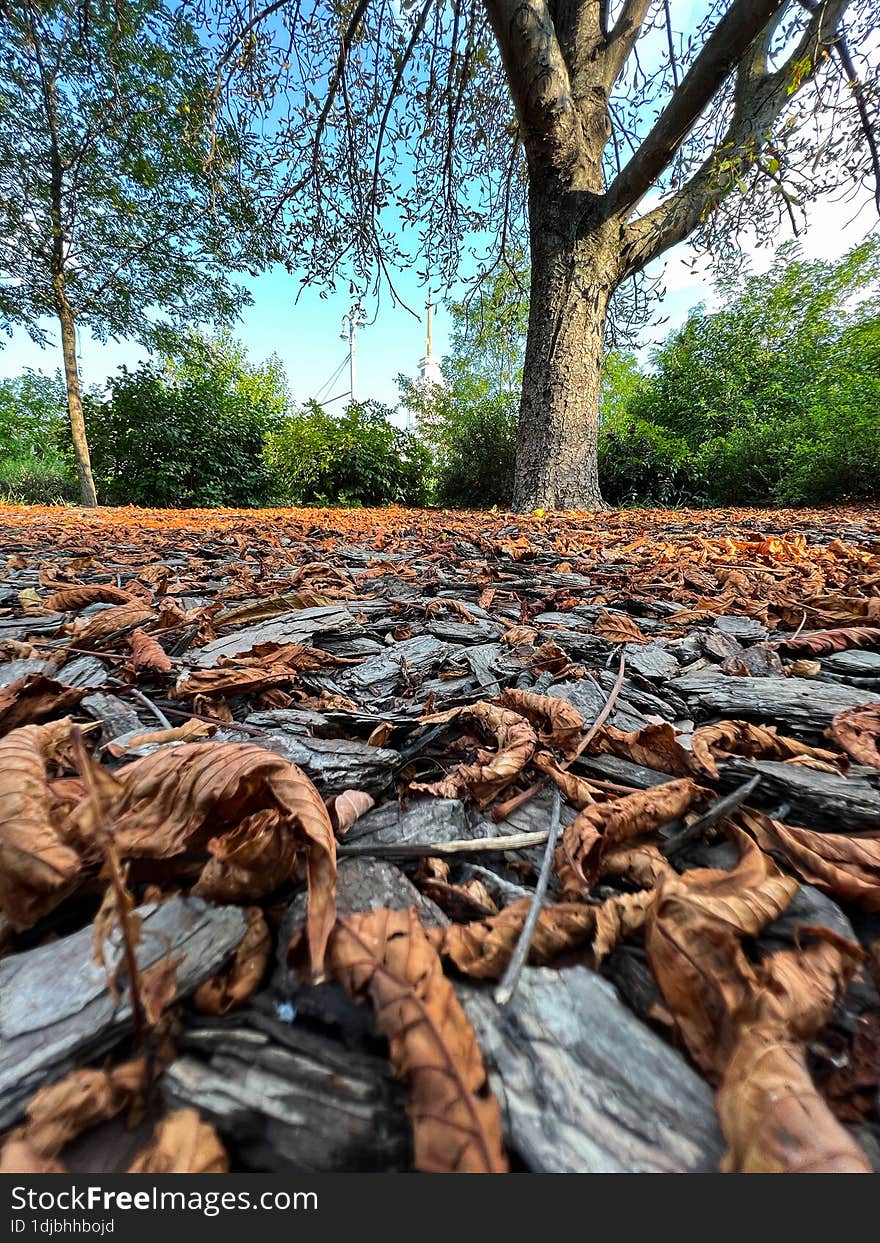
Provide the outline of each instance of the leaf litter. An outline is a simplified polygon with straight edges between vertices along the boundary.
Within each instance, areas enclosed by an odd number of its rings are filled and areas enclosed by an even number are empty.
[[[341,1076],[366,1075],[375,1114],[361,1139],[336,1136],[333,1167],[474,1171],[571,1168],[567,1151],[532,1158],[498,1041],[540,988],[560,997],[584,969],[613,981],[642,1031],[714,1093],[725,1171],[869,1171],[880,1152],[877,964],[880,960],[880,519],[868,510],[669,512],[544,517],[414,511],[93,512],[7,508],[0,512],[0,966],[18,980],[87,927],[111,1005],[132,1014],[82,1065],[53,1063],[24,1104],[9,1104],[0,1168],[12,1172],[57,1170],[96,1134],[99,1167],[154,1173],[289,1168],[267,1138],[257,1157],[238,1108],[223,1109],[197,1085],[221,1068],[234,1105],[248,1091],[236,1040],[261,1048],[267,1085],[292,1058],[317,1118],[338,1117]],[[219,957],[149,949],[148,922],[162,906],[199,915],[241,907],[238,940]],[[564,813],[546,898],[528,932],[526,972],[506,1006],[491,1001],[526,928],[550,818],[546,797],[557,787]],[[139,1150],[114,1154],[120,1126],[146,1126]],[[654,1168],[644,1154],[628,1168]]]

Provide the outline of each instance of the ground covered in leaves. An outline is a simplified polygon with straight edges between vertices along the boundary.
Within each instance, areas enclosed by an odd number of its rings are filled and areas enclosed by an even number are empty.
[[[449,1170],[871,1171],[880,1158],[880,512],[864,509],[528,515],[399,510],[198,512],[3,508],[0,520],[0,1171]]]

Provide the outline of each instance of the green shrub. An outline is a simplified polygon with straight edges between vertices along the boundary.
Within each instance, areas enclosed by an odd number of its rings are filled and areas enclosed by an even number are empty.
[[[672,507],[694,499],[700,488],[698,477],[683,441],[643,421],[635,421],[623,426],[600,430],[599,451],[599,476],[603,498],[611,504],[620,506],[649,505]]]
[[[225,336],[210,340],[190,336],[181,345],[179,356],[160,366],[146,363],[133,372],[124,369],[110,383],[108,400],[87,403],[87,424],[98,491],[105,503],[168,507],[250,506],[264,504],[270,499],[272,478],[263,456],[265,437],[278,420],[288,400],[282,371],[275,360],[256,368],[247,363],[242,348]]]
[[[79,494],[78,487],[69,465],[60,453],[47,451],[44,455],[8,458],[0,461],[0,500],[8,504],[54,505],[77,501]]]
[[[436,483],[437,499],[444,504],[480,507],[509,505],[513,493],[517,435],[517,403],[505,394],[487,396],[460,407],[446,425]]]
[[[265,457],[273,476],[275,498],[289,504],[345,504],[380,505],[388,503],[419,505],[427,501],[430,453],[416,437],[388,422],[389,410],[380,402],[351,403],[342,415],[332,415],[313,402],[286,420],[267,438]]]

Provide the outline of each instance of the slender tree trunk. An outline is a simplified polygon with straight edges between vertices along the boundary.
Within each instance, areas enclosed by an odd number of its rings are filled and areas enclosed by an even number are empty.
[[[61,285],[57,290],[57,306],[60,325],[69,418],[82,503],[85,507],[96,507],[98,503],[92,471],[82,403],[76,343],[76,331],[74,318]]]
[[[517,464],[513,508],[521,513],[535,509],[605,509],[598,481],[598,413],[605,318],[614,286],[617,260],[610,231],[600,223],[590,226],[584,196],[570,193],[556,197],[533,179],[530,197],[531,270],[530,309],[518,433]]]

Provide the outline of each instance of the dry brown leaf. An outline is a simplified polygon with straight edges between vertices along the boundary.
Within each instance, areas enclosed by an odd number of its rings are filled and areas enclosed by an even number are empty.
[[[360,818],[374,806],[375,800],[368,794],[363,791],[355,790],[347,790],[328,799],[326,803],[331,822],[337,835],[344,835],[356,822]]]
[[[99,647],[105,641],[129,630],[140,627],[155,619],[154,612],[139,602],[131,602],[108,608],[92,616],[76,619],[65,628],[77,647]]]
[[[602,727],[589,745],[590,754],[612,754],[629,760],[634,763],[674,776],[685,776],[694,775],[702,770],[694,755],[679,742],[675,730],[667,723],[648,725],[635,731],[625,732],[608,725]]]
[[[50,1174],[67,1172],[63,1164],[54,1159],[42,1157],[25,1141],[10,1138],[0,1148],[0,1175],[23,1174]]]
[[[92,1127],[141,1102],[148,1085],[147,1058],[141,1057],[104,1070],[92,1069],[73,1070],[58,1082],[39,1090],[30,1100],[26,1109],[26,1121],[8,1135],[7,1143],[15,1141],[27,1144],[31,1150],[42,1158],[55,1158],[70,1141]]]
[[[205,866],[196,891],[207,898],[224,901],[252,901],[276,890],[292,874],[298,851],[305,850],[309,884],[308,936],[314,971],[320,973],[326,941],[335,919],[335,838],[324,803],[311,781],[295,764],[256,745],[206,742],[163,748],[118,770],[120,793],[104,806],[114,825],[114,840],[122,858],[167,858],[187,853],[199,855],[208,847],[215,857]],[[72,815],[71,824],[80,834],[88,836],[91,812],[85,803]]]
[[[380,909],[353,915],[336,926],[328,948],[328,968],[353,997],[370,997],[378,1027],[388,1039],[393,1073],[409,1082],[411,1093],[409,1112],[413,1121],[416,1168],[425,1172],[506,1173],[507,1163],[502,1149],[500,1111],[489,1087],[481,1054],[472,1028],[412,907],[403,911]]]
[[[850,626],[796,636],[784,639],[772,645],[789,653],[803,653],[809,655],[823,655],[863,647],[880,646],[880,627],[868,626]]]
[[[863,1151],[833,1115],[813,1083],[806,1064],[805,1044],[830,1018],[835,999],[840,995],[863,957],[859,948],[825,929],[815,930],[820,940],[803,948],[772,954],[759,965],[744,1011],[738,1017],[738,1038],[719,1087],[716,1108],[729,1147],[721,1168],[728,1173],[871,1173],[871,1165]]]
[[[536,751],[533,760],[534,765],[551,779],[559,788],[569,803],[576,808],[581,809],[591,806],[598,802],[608,801],[608,795],[599,787],[590,782],[587,778],[582,777],[561,766],[549,752]]]
[[[501,705],[522,715],[535,727],[540,741],[558,748],[567,756],[575,755],[585,723],[581,713],[565,700],[549,695],[540,695],[527,690],[507,689],[500,698]]]
[[[228,970],[205,981],[195,992],[193,1000],[196,1009],[204,1013],[215,1014],[225,1014],[245,1004],[257,990],[265,973],[271,952],[272,942],[268,926],[260,908],[252,907],[247,910],[247,926],[244,937],[236,951],[233,962]]]
[[[156,1126],[152,1142],[135,1160],[128,1170],[129,1174],[226,1174],[229,1169],[228,1156],[214,1128],[201,1120],[196,1110],[185,1108],[170,1113]]]
[[[215,626],[226,628],[250,625],[277,617],[289,612],[307,608],[328,606],[340,597],[338,590],[334,595],[308,590],[290,594],[274,596],[232,608],[215,616],[213,620]]]
[[[87,689],[65,686],[55,679],[41,674],[30,674],[0,689],[0,736],[25,725],[38,723],[47,718],[68,712],[79,704],[83,697],[89,693]]]
[[[582,894],[602,873],[603,854],[609,849],[650,834],[682,816],[689,807],[707,794],[692,779],[685,778],[670,782],[614,800],[585,808],[564,831],[555,855],[555,864],[564,896]]]
[[[149,671],[159,673],[169,673],[172,668],[172,662],[156,639],[140,629],[135,629],[126,638],[132,653],[131,666],[138,671]]]
[[[822,669],[821,662],[815,660],[803,659],[798,659],[785,668],[785,675],[788,676],[810,679],[817,677]]]
[[[517,712],[483,701],[423,717],[423,723],[440,723],[454,720],[476,725],[484,732],[495,739],[498,748],[495,754],[480,750],[473,764],[456,766],[442,781],[430,783],[412,783],[413,790],[446,797],[458,797],[468,789],[481,805],[485,805],[521,771],[532,757],[537,743],[536,735],[531,725]]]
[[[66,719],[46,725],[30,725],[14,731],[0,740],[0,909],[17,931],[29,928],[64,898],[75,885],[80,868],[80,857],[66,843],[61,831],[64,819],[49,787],[47,763],[52,755],[64,747],[70,733],[70,721]]]
[[[642,645],[650,643],[650,639],[644,635],[640,628],[631,618],[624,614],[613,613],[603,610],[596,619],[593,629],[594,635],[609,642],[622,644],[631,643]]]
[[[56,612],[79,611],[96,603],[119,604],[131,603],[133,597],[128,591],[106,584],[66,586],[55,592],[45,600],[45,607]]]
[[[580,903],[560,903],[541,908],[527,960],[533,965],[549,965],[562,955],[587,950],[591,951],[591,965],[597,968],[618,943],[643,926],[654,895],[648,891],[609,898],[600,907]],[[489,918],[427,930],[427,936],[442,957],[447,958],[464,974],[481,979],[499,979],[506,968],[516,945],[529,910],[531,899],[525,898]]]
[[[858,763],[873,767],[880,768],[880,703],[870,703],[844,710],[833,719],[831,733],[840,746]]]
[[[793,878],[785,876],[743,831],[730,827],[730,833],[740,852],[739,864],[731,871],[695,869],[680,877],[668,874],[662,878],[646,927],[646,942],[651,968],[694,1060],[708,1073],[718,1076],[730,1057],[737,1032],[726,1016],[737,1014],[749,995],[752,969],[739,943],[742,935],[754,936],[786,909],[800,886]]]
[[[691,744],[694,756],[702,769],[713,778],[718,776],[716,758],[731,755],[784,761],[799,757],[808,757],[833,766],[838,770],[847,762],[837,753],[807,745],[795,739],[778,734],[775,728],[738,720],[728,720],[698,728],[691,736]]]
[[[756,811],[744,810],[739,813],[738,821],[755,839],[763,849],[782,855],[803,880],[825,891],[861,905],[869,911],[880,911],[880,839],[868,836],[851,836],[840,833],[823,833],[779,823]]]

